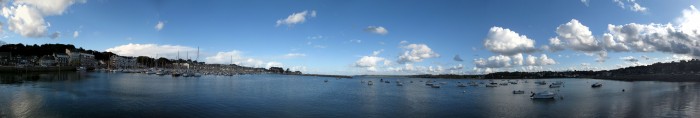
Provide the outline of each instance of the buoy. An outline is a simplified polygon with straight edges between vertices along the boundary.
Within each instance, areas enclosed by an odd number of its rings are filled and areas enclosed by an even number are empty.
[[[625,89],[622,89],[622,92],[625,92]]]

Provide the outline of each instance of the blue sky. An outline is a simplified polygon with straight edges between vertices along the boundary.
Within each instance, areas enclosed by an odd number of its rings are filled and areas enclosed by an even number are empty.
[[[198,60],[213,63],[236,64],[259,67],[280,66],[310,73],[355,75],[360,74],[476,74],[503,71],[582,70],[612,69],[622,67],[693,58],[700,54],[700,47],[694,44],[700,36],[697,32],[700,13],[693,7],[699,5],[699,1],[689,0],[655,1],[645,0],[600,0],[596,1],[566,0],[533,1],[515,0],[427,1],[378,1],[372,0],[350,1],[293,1],[287,0],[271,1],[244,0],[226,1],[221,0],[205,1],[89,0],[16,0],[3,3],[2,32],[4,42],[29,44],[66,43],[89,49],[114,52],[118,54],[132,56],[142,55],[175,58],[179,51],[181,58],[196,58],[197,47],[200,51]],[[686,37],[665,36],[660,39],[651,34],[669,30]],[[621,31],[616,33],[615,26],[619,29],[637,29],[637,33]],[[564,43],[558,44],[550,43],[553,37]],[[618,44],[606,42],[606,37]],[[457,54],[463,61],[454,60]]]

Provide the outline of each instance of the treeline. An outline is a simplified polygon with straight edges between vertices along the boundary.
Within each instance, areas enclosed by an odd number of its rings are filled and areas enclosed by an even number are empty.
[[[77,49],[74,45],[68,44],[48,44],[36,45],[38,44],[30,45],[25,45],[20,43],[18,44],[7,44],[0,46],[0,52],[10,52],[13,57],[41,57],[45,55],[62,54],[66,54],[66,49],[70,50],[94,55],[96,60],[101,61],[108,62],[110,61],[110,57],[116,55],[115,53],[103,51],[103,52],[92,50],[86,50],[81,47]],[[165,58],[159,58],[157,59],[145,56],[138,56],[140,57],[135,57],[138,63],[147,67],[154,67],[157,65],[177,63],[200,63],[189,59],[185,60],[183,59],[173,60]]]
[[[11,52],[13,57],[30,57],[34,56],[39,57],[46,55],[53,55],[54,53],[59,54],[66,54],[66,48],[72,51],[76,51],[84,53],[93,54],[96,60],[108,60],[111,56],[116,54],[109,52],[103,52],[92,50],[86,50],[82,48],[75,48],[75,46],[70,44],[45,44],[39,45],[35,44],[33,45],[25,45],[20,43],[18,44],[7,44],[0,46],[0,52]]]
[[[492,73],[484,75],[484,78],[491,79],[515,79],[522,78],[520,79],[531,78],[553,78],[576,77],[615,77],[635,75],[685,75],[700,74],[700,59],[693,59],[689,60],[674,61],[663,63],[659,62],[649,65],[645,65],[629,67],[622,68],[610,70],[592,71],[566,71],[556,72],[552,71],[532,72],[500,72]]]

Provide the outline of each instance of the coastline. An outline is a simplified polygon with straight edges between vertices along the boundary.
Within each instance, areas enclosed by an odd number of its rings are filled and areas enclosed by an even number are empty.
[[[640,75],[628,75],[620,76],[600,77],[590,77],[588,78],[597,79],[613,80],[626,81],[654,81],[675,82],[700,82],[700,75],[692,74],[644,74]]]

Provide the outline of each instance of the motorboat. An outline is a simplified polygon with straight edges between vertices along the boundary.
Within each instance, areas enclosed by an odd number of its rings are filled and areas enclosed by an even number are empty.
[[[440,88],[440,85],[436,84],[434,84],[430,87],[435,88]]]
[[[561,85],[551,84],[550,83],[549,88],[557,88],[561,87]]]
[[[602,87],[602,84],[598,82],[591,85],[592,88]]]
[[[497,87],[497,85],[490,84],[486,84],[488,85],[485,85],[485,87]]]
[[[523,94],[526,93],[522,90],[515,90],[514,89],[513,94]]]
[[[372,81],[368,81],[368,85],[373,85],[373,82]]]
[[[554,85],[562,85],[564,83],[560,81],[558,81],[551,84]]]
[[[541,85],[545,85],[548,84],[544,81],[537,81],[534,83]]]
[[[398,83],[395,85],[399,86],[403,86],[403,84],[402,83]]]
[[[324,82],[328,82],[328,80],[324,80]]]
[[[556,95],[557,94],[550,91],[544,91],[542,92],[536,93],[532,93],[532,95],[530,97],[533,99],[554,99]]]
[[[507,83],[501,83],[498,85],[503,85],[504,86],[509,84]]]

